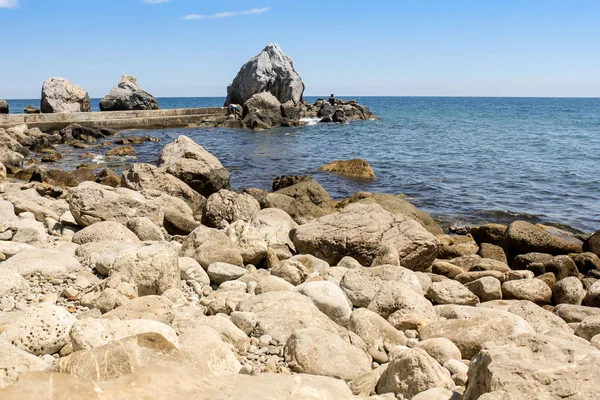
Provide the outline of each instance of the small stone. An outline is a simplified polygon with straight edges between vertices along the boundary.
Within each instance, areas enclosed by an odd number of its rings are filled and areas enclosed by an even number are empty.
[[[61,279],[55,278],[50,281],[51,284],[56,285],[60,285],[64,283],[65,282]]]
[[[249,375],[252,373],[252,366],[248,365],[243,365],[239,372],[240,374]]]
[[[407,340],[406,346],[410,348],[413,348],[418,345],[419,341],[418,339],[414,338]]]
[[[258,344],[260,348],[267,347],[272,339],[273,338],[269,335],[264,335],[259,338],[259,342]]]

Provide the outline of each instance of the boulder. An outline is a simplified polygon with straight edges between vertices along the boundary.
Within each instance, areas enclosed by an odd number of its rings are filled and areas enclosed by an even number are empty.
[[[433,388],[441,388],[452,389],[455,385],[448,370],[444,369],[438,362],[421,349],[416,348],[414,349],[402,349],[395,352],[391,361],[388,367],[381,377],[377,385],[377,393],[393,393],[397,395],[401,395],[405,398],[411,398],[420,393]]]
[[[7,101],[5,100],[0,100],[0,114],[9,114],[9,105]]]
[[[105,240],[109,238],[113,241],[128,243],[139,243],[140,240],[135,233],[119,223],[112,221],[102,221],[89,226],[75,233],[72,238],[72,242],[80,245],[93,242],[97,242]]]
[[[438,256],[441,259],[454,259],[454,258],[472,255],[477,253],[479,248],[471,236],[451,235],[437,235],[437,237],[440,242],[440,250]]]
[[[173,311],[174,303],[163,296],[158,296],[153,295],[149,296],[139,297],[103,315],[101,319],[111,319],[116,318],[122,320],[127,320],[140,319],[157,321],[167,325],[171,324],[175,316]]]
[[[219,160],[191,139],[185,136],[180,136],[164,147],[159,160],[159,167],[163,170],[184,182],[204,197],[208,197],[221,189],[230,189],[230,177],[229,173],[222,165]]]
[[[582,321],[589,316],[600,315],[600,308],[577,305],[565,304],[558,304],[554,309],[554,313],[568,323],[578,323]]]
[[[218,285],[222,284],[224,282],[235,280],[239,278],[248,273],[248,271],[244,268],[224,262],[216,262],[209,265],[207,269],[208,274],[212,283]]]
[[[505,337],[523,333],[535,333],[534,329],[525,321],[520,318],[515,318],[511,320],[501,315],[495,316],[488,315],[484,316],[477,316],[467,319],[451,319],[434,322],[419,328],[419,337],[423,340],[434,338],[446,338],[453,342],[460,350],[463,358],[470,359],[480,351],[483,343]]]
[[[378,314],[365,308],[358,308],[352,312],[348,325],[348,329],[356,334],[362,339],[369,350],[385,351],[386,353],[397,346],[405,346],[407,342],[405,335],[394,327],[382,317]]]
[[[110,93],[100,101],[100,111],[107,111],[142,110],[152,110],[160,108],[156,100],[153,96],[140,88],[137,82],[137,78],[129,75],[123,75],[119,83],[117,88],[111,89]]]
[[[217,262],[223,262],[239,266],[243,266],[243,259],[241,253],[240,248],[235,244],[221,231],[201,225],[188,236],[184,242],[180,252],[180,256],[185,257],[191,257],[197,261],[206,269],[211,264]]]
[[[294,185],[298,183],[312,180],[312,177],[309,175],[283,175],[273,179],[272,186],[272,192],[275,192],[281,189]],[[261,194],[264,195],[269,192],[265,192]]]
[[[80,263],[76,258],[57,249],[37,249],[31,248],[19,252],[1,264],[4,270],[17,272],[23,276],[27,276],[39,274],[47,278],[53,278],[64,277],[76,271],[80,268]]]
[[[568,338],[573,335],[573,330],[568,326],[566,322],[556,315],[529,301],[525,300],[516,302],[507,311],[519,316],[528,322],[534,329],[538,333],[553,336]]]
[[[196,282],[202,285],[210,285],[210,279],[208,275],[202,266],[195,260],[191,258],[187,257],[180,257],[179,260],[180,275],[181,279],[189,281]]]
[[[584,241],[583,247],[583,251],[593,253],[600,257],[600,230],[598,230]]]
[[[2,370],[2,374],[0,376],[0,389],[5,387],[15,382],[20,374],[27,372],[42,371],[48,368],[49,364],[45,361],[11,344],[5,340],[0,340],[0,370]],[[2,396],[2,392],[0,392],[0,396]]]
[[[186,202],[192,210],[196,219],[200,219],[207,201],[204,197],[178,178],[168,173],[163,170],[149,164],[136,163],[129,169],[124,171],[121,181],[121,186],[138,191],[149,189],[158,190],[166,193],[171,196],[179,198]]]
[[[430,232],[435,235],[443,234],[443,230],[433,219],[429,214],[417,208],[405,199],[403,195],[381,194],[373,194],[366,192],[360,192],[342,201],[341,203],[344,207],[348,204],[355,202],[370,204],[378,204],[384,208],[387,211],[393,214],[400,214],[414,219],[420,223]]]
[[[330,214],[335,212],[333,205],[332,199],[322,186],[313,180],[307,180],[281,189],[273,193],[269,193],[260,200],[261,208],[277,208],[283,210],[291,216],[297,223],[302,224],[325,215]]]
[[[90,102],[88,93],[82,88],[74,84],[65,78],[55,77],[46,80],[42,87],[40,108],[42,113],[59,113],[86,112],[90,112]]]
[[[444,338],[434,338],[420,341],[415,347],[425,350],[431,357],[437,361],[440,365],[444,365],[448,360],[461,360],[462,356],[460,351],[457,346],[448,339]]]
[[[225,106],[232,104],[243,104],[255,94],[263,92],[268,92],[278,99],[279,103],[285,103],[291,100],[296,104],[301,103],[303,92],[305,87],[300,77],[294,68],[292,60],[284,54],[278,44],[269,44],[264,50],[245,64],[244,64],[231,84],[227,88],[227,98],[225,102]]]
[[[579,279],[575,277],[568,277],[561,280],[552,287],[553,297],[555,304],[569,304],[580,305],[585,295],[585,291],[583,285]]]
[[[202,220],[203,224],[210,227],[221,229],[225,228],[232,223],[240,220],[246,222],[250,220],[254,214],[260,211],[260,206],[257,200],[245,193],[239,194],[228,190],[222,189],[211,195],[208,199]]]
[[[138,217],[130,219],[127,223],[127,228],[131,230],[141,241],[161,241],[165,240],[164,235],[158,226],[146,217]]]
[[[70,338],[73,349],[75,352],[103,346],[111,342],[146,333],[155,333],[162,336],[176,347],[180,347],[176,332],[169,326],[156,321],[140,319],[123,321],[119,320],[90,319],[77,320],[72,327],[70,333]]]
[[[4,166],[16,170],[22,169],[24,157],[23,155],[4,146],[0,146],[0,161]]]
[[[243,121],[246,126],[255,130],[268,129],[286,124],[286,122],[282,116],[281,111],[281,105],[278,99],[269,92],[261,92],[254,95],[244,103],[244,119]]]
[[[438,320],[435,310],[430,302],[424,297],[412,289],[407,285],[399,281],[388,281],[383,284],[370,303],[368,309],[377,313],[387,319],[390,315],[399,310],[407,311],[420,318],[430,322]]]
[[[328,164],[318,168],[317,170],[329,172],[365,180],[376,180],[376,176],[370,164],[365,159],[354,159],[345,161],[343,160],[334,161]]]
[[[335,322],[342,326],[347,326],[352,312],[352,306],[348,299],[340,287],[333,282],[325,281],[316,281],[314,282],[306,282],[296,287],[296,291],[310,298],[317,308]]]
[[[436,304],[448,304],[471,305],[476,305],[479,301],[478,297],[467,288],[458,282],[450,279],[442,279],[440,280],[432,283],[432,284],[428,291],[426,296]]]
[[[0,297],[4,296],[13,292],[28,291],[30,287],[28,281],[23,278],[19,273],[9,269],[0,268]]]
[[[466,288],[478,297],[480,302],[483,302],[501,299],[502,295],[501,282],[496,278],[489,276],[477,279],[471,282],[465,284]]]
[[[576,335],[590,342],[592,338],[600,333],[600,316],[596,315],[594,316],[589,316],[582,320],[575,331]]]
[[[557,255],[582,252],[583,243],[579,240],[573,237],[553,234],[533,224],[523,221],[516,221],[509,225],[504,237],[504,245],[508,252],[513,258],[518,255],[535,252]]]
[[[600,258],[595,253],[589,252],[585,252],[583,253],[574,253],[569,255],[575,263],[580,273],[587,274],[593,271],[600,272]]]
[[[386,211],[380,205],[370,204],[351,204],[340,212],[325,216],[296,228],[289,233],[298,252],[313,255],[326,261],[331,265],[335,265],[345,256],[351,256],[364,265],[370,265],[377,254],[383,246],[389,245],[397,248],[401,266],[414,270],[420,270],[428,268],[436,257],[439,243],[435,237],[427,231],[417,222],[411,218],[400,215],[393,215]]]
[[[362,350],[350,344],[334,333],[315,327],[295,331],[288,339],[285,346],[285,358],[290,369],[296,372],[331,377],[349,381],[371,370],[371,357]]]
[[[208,326],[199,325],[183,333],[180,337],[180,349],[182,354],[190,365],[197,369],[206,373],[215,374],[236,374],[240,371],[241,365],[230,348],[221,338],[218,332]]]
[[[0,334],[0,339],[8,341],[19,348],[35,355],[54,354],[69,342],[69,333],[76,318],[72,315],[64,308],[48,303],[41,303],[38,305],[28,309],[19,318]]]
[[[299,261],[288,259],[290,260],[285,260],[278,263],[272,268],[271,273],[274,276],[279,277],[285,280],[295,286],[299,285],[304,282],[309,275],[314,272],[314,268],[312,266],[308,266]]]
[[[258,265],[263,260],[267,253],[268,247],[259,230],[251,224],[238,219],[222,231],[228,236],[230,240],[238,246],[243,259],[244,264]]]
[[[562,399],[569,398],[592,399],[600,396],[600,389],[597,384],[597,372],[600,367],[600,352],[593,347],[562,339],[533,334],[524,334],[516,337],[500,338],[496,341],[486,344],[482,350],[471,362],[468,373],[469,379],[463,400],[473,400],[487,398],[492,394],[497,394],[497,399],[521,399],[525,400],[544,399]]]
[[[502,293],[504,299],[529,300],[538,304],[545,304],[549,303],[552,297],[552,291],[545,282],[539,279],[534,278],[532,279],[522,279],[509,281],[502,283]]]
[[[304,328],[314,327],[335,333],[340,332],[340,327],[319,310],[308,297],[291,291],[272,291],[254,296],[241,301],[237,307],[237,311],[256,313],[257,323],[250,336],[258,337],[267,334],[280,343],[285,343],[293,333]]]
[[[42,111],[38,108],[32,105],[29,105],[24,108],[24,114],[40,114],[41,112]]]
[[[259,233],[266,243],[268,247],[272,248],[281,246],[293,249],[295,248],[289,236],[291,230],[299,225],[291,218],[289,214],[282,210],[275,208],[264,208],[254,215],[249,222],[250,225],[258,229]]]
[[[508,264],[507,258],[503,248],[499,246],[493,244],[485,243],[481,243],[479,250],[477,254],[483,258],[492,259],[503,263]]]
[[[157,333],[146,333],[118,340],[99,347],[78,351],[58,360],[55,365],[56,371],[68,373],[83,379],[90,379],[96,381],[107,381],[133,372],[147,365],[152,365],[163,360],[174,360],[181,359],[181,355],[176,347],[161,335]]]

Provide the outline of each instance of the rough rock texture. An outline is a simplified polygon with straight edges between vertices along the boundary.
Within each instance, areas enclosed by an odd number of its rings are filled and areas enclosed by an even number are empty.
[[[117,318],[121,320],[142,319],[146,319],[160,322],[165,324],[170,325],[175,317],[173,309],[174,303],[164,296],[150,295],[136,298],[125,304],[103,315],[102,318],[105,319]]]
[[[282,344],[295,332],[303,328],[316,327],[335,333],[339,332],[339,327],[316,307],[309,298],[298,293],[287,291],[274,291],[247,298],[238,304],[237,311],[248,312],[255,312],[257,319],[257,323],[251,335],[257,337],[267,334]]]
[[[445,338],[432,338],[420,342],[415,346],[424,350],[441,365],[443,365],[449,360],[461,360],[462,358],[460,350],[449,340]]]
[[[401,394],[406,398],[410,398],[426,390],[433,388],[443,388],[450,389],[455,387],[454,383],[449,372],[445,369],[422,349],[402,349],[395,353],[390,364],[386,370],[382,375],[377,385],[377,393],[388,393]]]
[[[538,304],[544,304],[549,303],[552,297],[552,290],[540,279],[532,278],[534,279],[522,279],[509,281],[502,283],[502,291],[504,299],[529,300]]]
[[[221,189],[230,189],[230,177],[229,173],[222,165],[219,160],[191,139],[182,135],[164,147],[161,154],[158,164],[160,168],[184,182],[203,196],[208,197]]]
[[[484,302],[488,301],[501,299],[502,295],[501,282],[496,278],[490,276],[477,279],[464,285],[474,294],[478,297],[480,302]]]
[[[191,257],[197,261],[206,269],[211,264],[215,262],[223,262],[239,266],[243,266],[243,259],[239,247],[232,242],[224,233],[213,228],[209,228],[205,226],[200,226],[189,235],[184,242],[180,252],[181,257]]]
[[[505,338],[486,344],[481,352],[471,362],[468,374],[469,380],[463,400],[475,400],[487,393],[495,393],[497,397],[484,396],[494,399],[521,399],[525,400],[574,398],[581,399],[591,399],[600,397],[600,389],[597,384],[597,372],[600,367],[600,351],[590,346],[566,340],[540,335],[521,335],[517,337]]]
[[[288,121],[284,119],[281,113],[281,104],[277,98],[268,92],[256,93],[248,100],[244,104],[244,125],[255,130],[269,129],[275,127],[293,125],[294,121]]]
[[[318,168],[318,170],[330,172],[365,180],[376,180],[376,176],[370,164],[365,159],[354,159],[345,161],[343,160],[334,161],[328,164]]]
[[[114,241],[126,243],[139,243],[139,239],[136,234],[123,225],[113,221],[102,221],[89,226],[75,233],[72,238],[72,242],[81,245],[88,243],[101,241],[110,238],[111,241]]]
[[[82,112],[90,112],[90,102],[88,93],[82,88],[76,85],[64,78],[54,77],[46,80],[42,87],[40,109],[42,113],[59,113]]]
[[[204,224],[210,227],[221,229],[226,228],[229,224],[239,220],[247,222],[252,218],[252,216],[260,211],[260,206],[257,200],[245,193],[239,194],[228,190],[222,189],[211,195],[208,199],[202,220]]]
[[[376,254],[383,246],[390,245],[398,250],[401,265],[412,270],[427,269],[436,257],[439,243],[435,237],[424,229],[419,223],[410,218],[399,215],[393,215],[386,211],[380,205],[352,204],[340,212],[325,216],[294,229],[290,234],[298,252],[313,255],[324,260],[333,265],[340,261],[344,256],[351,256],[364,265],[370,265]]]
[[[78,260],[72,256],[56,249],[39,249],[29,248],[19,252],[6,261],[2,263],[2,268],[8,271],[14,271],[23,276],[38,274],[48,278],[52,278],[63,277],[80,269],[80,264]]]
[[[200,220],[207,200],[200,194],[179,179],[163,170],[149,164],[136,163],[129,169],[123,172],[121,182],[121,186],[134,190],[141,191],[147,189],[159,190],[168,194],[174,197],[180,198],[188,204],[194,213],[195,218]]]
[[[576,277],[568,277],[561,280],[552,287],[554,302],[557,304],[569,304],[580,305],[585,296],[585,292],[582,282]]]
[[[159,108],[158,103],[154,97],[140,88],[137,82],[137,78],[129,75],[123,75],[117,88],[111,89],[110,93],[100,101],[100,107],[101,111],[143,110],[151,110]]]
[[[48,303],[42,303],[37,306],[29,309],[14,323],[9,326],[5,331],[0,334],[0,339],[5,340],[22,349],[32,354],[37,355],[52,354],[56,353],[65,345],[69,342],[69,333],[72,326],[77,319],[64,308]]]
[[[335,283],[327,281],[317,281],[313,282],[306,282],[296,287],[298,292],[310,298],[320,311],[337,323],[343,326],[347,326],[352,310],[352,306],[342,289]]]
[[[582,247],[583,243],[578,239],[571,237],[555,235],[537,226],[527,222],[521,221],[516,221],[509,226],[504,237],[504,243],[508,252],[513,256],[534,252],[545,253],[556,255],[582,252]]]
[[[390,315],[399,310],[409,312],[419,318],[429,322],[438,320],[435,310],[430,302],[424,297],[412,289],[407,285],[399,281],[388,281],[383,283],[380,289],[373,298],[368,307],[368,309],[377,313],[387,319]]]
[[[268,246],[258,229],[250,224],[240,220],[238,220],[227,227],[224,232],[233,243],[237,244],[240,249],[244,264],[258,265],[263,260],[266,255],[268,250]]]
[[[297,104],[301,102],[305,87],[300,77],[295,70],[291,59],[284,54],[278,44],[269,44],[264,50],[245,64],[240,70],[232,83],[227,89],[228,94],[226,99],[225,106],[232,104],[243,104],[255,94],[263,92],[269,92],[275,96],[281,103],[285,103],[291,100]]]
[[[180,337],[180,349],[182,354],[185,358],[187,363],[189,363],[195,368],[207,373],[216,374],[221,373],[236,374],[240,371],[241,366],[231,349],[222,339],[217,331],[208,326],[200,325],[186,331]]]
[[[449,279],[443,279],[437,282],[433,282],[427,293],[427,297],[437,304],[450,304],[469,305],[473,305],[479,302],[479,298],[459,282]]]
[[[584,251],[593,253],[600,257],[600,230],[598,230],[584,241],[583,248]]]
[[[293,333],[286,342],[285,351],[285,358],[290,368],[295,372],[332,377],[347,380],[351,380],[371,370],[371,357],[362,350],[350,344],[334,333],[318,328],[312,328],[302,329]]]
[[[0,389],[5,387],[10,384],[14,383],[20,375],[25,372],[42,371],[48,368],[49,364],[45,361],[11,344],[4,340],[0,340]]]
[[[5,100],[0,100],[0,114],[9,114],[9,105],[7,101]]]
[[[223,262],[216,262],[209,265],[207,269],[208,274],[212,283],[219,285],[225,282],[235,280],[248,273],[248,271],[242,267],[230,264]]]
[[[364,308],[358,308],[352,312],[348,326],[349,330],[357,334],[365,343],[368,350],[388,351],[397,346],[403,346],[407,344],[407,339],[403,333],[396,329],[381,316],[374,312]]]

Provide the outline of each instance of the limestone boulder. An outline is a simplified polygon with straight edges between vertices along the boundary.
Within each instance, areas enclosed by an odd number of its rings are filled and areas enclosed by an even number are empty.
[[[558,304],[554,309],[554,313],[568,323],[578,323],[582,321],[589,316],[600,315],[600,308],[579,305],[563,304]]]
[[[0,370],[2,370],[2,374],[0,374],[0,389],[1,389],[15,382],[20,374],[27,372],[42,371],[49,367],[49,363],[13,345],[5,340],[0,340]]]
[[[444,369],[437,361],[430,356],[422,349],[415,348],[399,350],[395,353],[388,367],[381,377],[377,385],[377,393],[392,393],[410,398],[420,393],[433,388],[439,388],[452,389],[455,385],[448,370]]]
[[[283,344],[294,332],[305,328],[314,327],[335,333],[340,332],[340,327],[328,317],[320,311],[308,297],[292,291],[272,291],[247,298],[239,303],[236,311],[256,313],[257,323],[250,336],[259,337],[266,334]]]
[[[13,271],[18,273],[23,276],[27,276],[35,274],[40,274],[47,278],[54,278],[63,277],[72,273],[80,269],[80,263],[76,258],[57,249],[42,249],[30,248],[19,252],[10,258],[2,263],[2,268],[8,271]]]
[[[569,304],[580,305],[585,295],[585,290],[580,280],[576,277],[568,277],[561,280],[554,285],[552,289],[554,302],[557,304]]]
[[[600,351],[590,346],[558,338],[532,334],[525,334],[515,337],[501,338],[484,346],[482,350],[471,362],[468,373],[469,379],[463,400],[484,399],[495,393],[498,397],[490,398],[531,400],[538,399],[563,399],[571,397],[585,399],[597,398],[600,394],[600,389],[596,383],[598,367],[600,369]]]
[[[140,319],[157,321],[170,326],[175,316],[174,309],[174,302],[163,296],[150,295],[136,298],[123,305],[112,310],[104,314],[101,319],[111,319],[116,318],[122,320],[131,320]]]
[[[589,341],[596,335],[600,334],[600,316],[591,316],[582,320],[575,332],[576,335],[585,339]]]
[[[528,300],[538,304],[545,304],[549,303],[552,297],[552,291],[545,282],[539,279],[534,278],[532,279],[522,279],[509,281],[502,283],[502,288],[503,298],[506,299]]]
[[[244,103],[244,109],[243,113],[244,117],[243,121],[246,126],[255,130],[271,129],[271,128],[291,124],[287,124],[281,112],[281,104],[277,98],[268,92],[261,92],[254,95]]]
[[[442,279],[436,282],[433,282],[427,293],[426,297],[428,298],[437,304],[448,304],[471,305],[477,304],[479,301],[478,297],[467,288],[458,282],[450,279]]]
[[[333,266],[345,256],[351,256],[364,265],[370,265],[378,252],[382,247],[387,245],[397,248],[401,265],[412,270],[426,269],[430,266],[437,254],[439,243],[436,238],[413,219],[399,215],[393,215],[377,205],[351,204],[340,212],[325,216],[296,228],[290,233],[292,239],[298,252],[313,255],[326,261]]]
[[[5,100],[0,100],[0,114],[9,114],[9,105],[7,101]]]
[[[53,77],[46,80],[42,87],[40,109],[42,113],[59,113],[86,112],[90,112],[90,102],[88,93],[84,89],[64,78],[57,77]]]
[[[469,290],[476,296],[477,296],[480,302],[483,302],[501,299],[502,297],[502,293],[501,282],[497,278],[489,276],[480,278],[473,281],[465,284],[465,287]]]
[[[179,257],[180,279],[189,281],[196,282],[202,285],[210,285],[210,278],[207,273],[204,269],[196,260],[189,257]]]
[[[48,303],[41,303],[34,307],[27,309],[15,323],[9,325],[7,329],[0,334],[0,338],[9,342],[21,349],[35,355],[55,354],[70,341],[69,337],[69,333],[76,318],[72,315],[64,308]]]
[[[199,262],[202,267],[207,268],[211,264],[217,262],[223,262],[239,266],[243,266],[243,259],[240,248],[235,244],[222,232],[216,229],[201,225],[188,236],[184,242],[180,252],[180,256],[185,257],[190,257]]]
[[[283,210],[293,218],[298,224],[302,224],[328,214],[334,213],[335,209],[331,198],[324,188],[315,181],[311,179],[303,181],[268,194],[261,198],[260,202],[261,208],[277,208]]]
[[[437,315],[430,301],[403,283],[398,281],[388,281],[383,284],[368,306],[368,309],[377,313],[386,319],[396,311],[403,310],[427,321],[432,322],[437,320]]]
[[[448,339],[444,338],[433,338],[420,341],[415,347],[419,348],[424,350],[441,365],[443,365],[450,360],[461,360],[462,356],[460,351],[457,346]]]
[[[230,264],[223,262],[216,262],[211,264],[210,264],[206,270],[209,276],[212,283],[219,285],[223,283],[223,282],[232,281],[237,279],[248,273],[246,269],[239,266]]]
[[[136,163],[129,169],[124,171],[121,180],[121,186],[138,191],[149,189],[162,191],[173,197],[179,198],[187,203],[193,211],[194,215],[197,219],[201,218],[206,203],[206,199],[188,185],[176,177],[150,164]]]
[[[334,333],[315,327],[295,331],[288,339],[285,346],[285,359],[291,369],[296,372],[330,377],[347,380],[351,380],[371,370],[371,357],[362,350],[350,344]]]
[[[240,248],[240,252],[242,256],[244,264],[258,265],[265,257],[267,253],[268,247],[259,230],[252,225],[242,220],[238,220],[230,224],[223,231],[229,238],[234,243]]]
[[[12,270],[1,268],[0,271],[0,296],[4,296],[12,292],[23,291],[27,291],[30,287],[28,281],[22,277],[19,273]]]
[[[143,90],[138,86],[137,78],[129,75],[123,75],[117,87],[111,89],[110,93],[103,98],[100,102],[100,107],[101,111],[115,111],[138,110],[152,110],[160,108],[154,96]]]
[[[202,196],[207,197],[220,190],[230,188],[230,175],[218,159],[188,137],[182,135],[164,147],[161,154],[158,165],[161,169],[183,181]]]
[[[517,255],[535,252],[557,255],[582,252],[583,243],[579,240],[573,237],[555,234],[553,234],[533,224],[523,221],[516,221],[509,226],[504,237],[504,244],[513,258]]]
[[[598,230],[584,241],[583,249],[584,251],[593,253],[600,257],[600,230]]]
[[[112,241],[127,243],[139,243],[140,241],[137,235],[122,224],[112,221],[102,221],[89,226],[75,233],[72,238],[72,242],[81,245],[88,243],[103,241],[109,238]]]
[[[127,223],[127,228],[133,232],[141,241],[165,241],[164,235],[159,227],[146,217],[137,217],[130,219]]]
[[[317,308],[335,322],[342,326],[347,326],[352,312],[352,305],[343,291],[339,286],[332,282],[326,281],[316,281],[314,282],[306,282],[296,287],[296,291],[310,298]]]
[[[230,224],[239,220],[246,222],[250,220],[254,214],[260,211],[260,206],[257,200],[245,193],[239,194],[228,190],[222,189],[211,195],[208,199],[202,220],[204,225],[215,228],[221,229],[225,228]]]
[[[370,164],[365,159],[353,159],[351,160],[337,160],[318,168],[320,170],[365,180],[376,180],[376,176]]]
[[[169,326],[159,322],[151,320],[138,319],[134,320],[125,320],[83,319],[75,322],[70,331],[70,339],[74,351],[86,350],[106,345],[111,342],[146,333],[155,333],[162,336],[176,347],[179,347],[179,342],[175,330]]]
[[[291,100],[296,104],[301,102],[303,93],[305,87],[300,77],[294,68],[293,61],[287,56],[283,52],[278,44],[269,44],[266,48],[245,64],[244,64],[231,84],[227,88],[227,98],[224,106],[232,104],[243,104],[255,94],[263,92],[268,92],[278,99],[279,103],[285,103]]]
[[[221,374],[225,373],[232,374],[237,374],[241,367],[241,365],[230,348],[221,338],[218,332],[208,326],[200,325],[183,333],[180,337],[180,350],[186,361],[195,368],[206,373],[217,374]]]
[[[552,336],[567,338],[573,335],[573,330],[568,326],[566,322],[556,315],[531,302],[526,300],[515,302],[507,311],[519,316],[528,322],[534,329],[537,333]]]
[[[266,243],[268,247],[284,246],[293,249],[294,247],[289,235],[291,230],[299,225],[293,220],[289,214],[282,210],[275,208],[264,208],[254,215],[249,222],[249,224],[257,229]]]
[[[352,312],[348,325],[348,329],[356,334],[362,339],[369,350],[383,351],[388,352],[396,346],[405,346],[407,342],[405,335],[394,327],[382,317],[376,313],[365,308],[358,308]]]

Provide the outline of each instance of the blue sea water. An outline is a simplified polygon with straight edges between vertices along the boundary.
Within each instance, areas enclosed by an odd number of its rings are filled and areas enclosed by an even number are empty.
[[[135,131],[136,135],[152,135],[161,139],[161,143],[145,143],[137,148],[137,159],[124,162],[156,162],[163,146],[179,135],[188,135],[219,158],[230,171],[234,188],[256,187],[269,190],[273,177],[285,174],[311,174],[337,200],[359,191],[381,192],[407,195],[413,203],[447,225],[464,225],[491,222],[509,222],[516,219],[563,224],[587,232],[600,229],[600,98],[492,98],[410,97],[354,97],[379,116],[379,120],[354,122],[347,125],[323,124],[261,132],[217,128],[171,129]],[[378,178],[376,182],[362,182],[317,171],[318,167],[334,160],[362,157],[371,163]],[[224,98],[158,98],[161,108],[222,106]],[[36,102],[32,100],[8,101],[14,112]],[[117,164],[107,164],[116,169],[123,167],[123,159]],[[98,99],[91,101],[97,110]],[[97,148],[98,155],[106,149]]]

